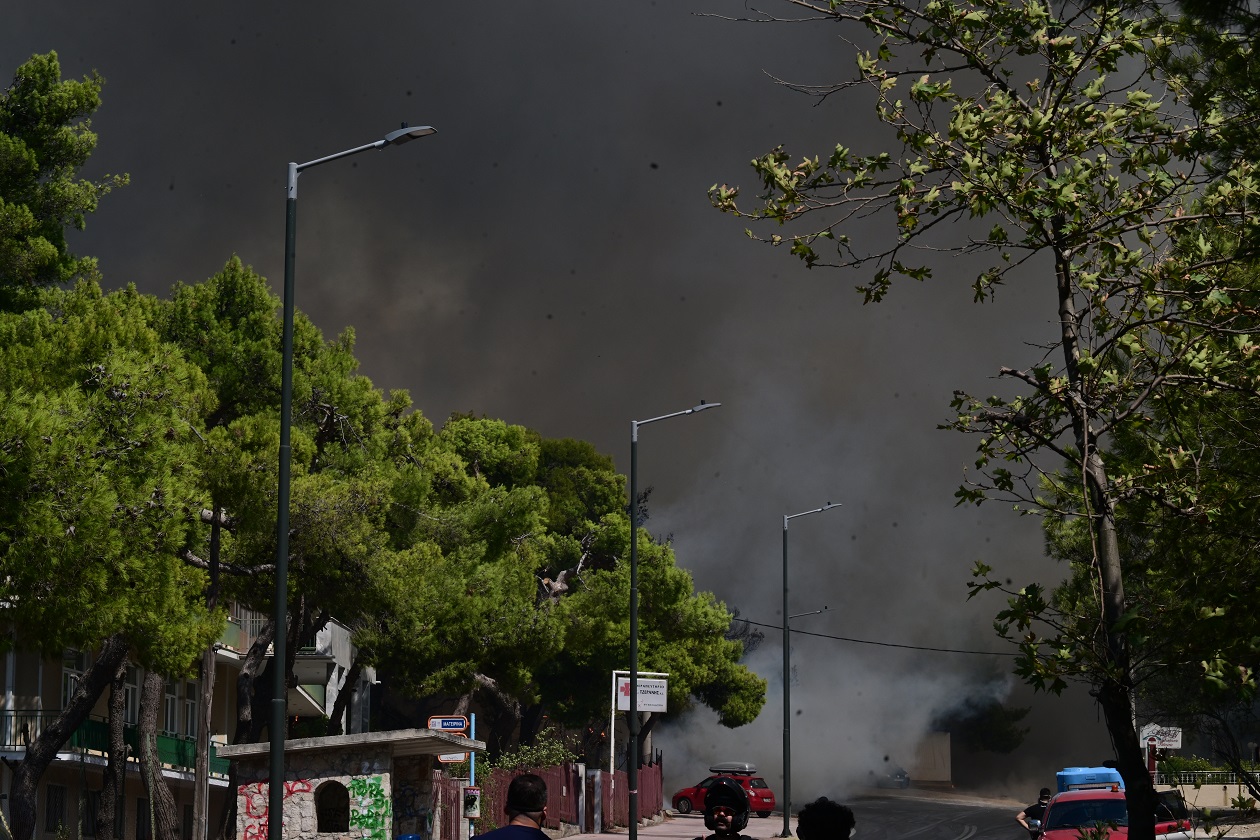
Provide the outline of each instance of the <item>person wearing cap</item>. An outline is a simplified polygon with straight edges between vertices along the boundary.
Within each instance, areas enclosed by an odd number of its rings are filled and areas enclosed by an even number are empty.
[[[750,806],[747,794],[739,782],[728,777],[719,777],[706,789],[704,803],[704,815],[705,827],[714,832],[706,837],[699,837],[694,840],[752,840],[739,833],[749,824]]]
[[[820,797],[803,807],[799,813],[796,833],[800,840],[849,840],[857,823],[852,810],[846,806],[825,797]]]
[[[1029,832],[1030,837],[1035,838],[1040,828],[1030,825],[1030,821],[1037,821],[1039,825],[1051,797],[1051,789],[1043,787],[1040,791],[1038,801],[1028,806],[1016,815],[1015,819],[1023,828]]]
[[[508,824],[480,836],[497,840],[549,840],[542,828],[546,818],[547,802],[547,787],[543,778],[531,773],[516,776],[509,785],[505,806],[505,813],[508,818]]]

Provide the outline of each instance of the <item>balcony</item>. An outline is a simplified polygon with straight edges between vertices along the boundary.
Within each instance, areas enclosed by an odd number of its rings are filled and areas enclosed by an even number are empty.
[[[58,710],[0,712],[0,751],[10,752],[23,751],[37,738],[42,729],[58,717]],[[78,752],[104,754],[108,753],[109,737],[108,721],[98,717],[91,717],[80,725],[61,749]],[[178,770],[191,772],[195,768],[196,746],[193,739],[159,733],[157,737],[157,749],[160,763]],[[229,764],[228,760],[218,758],[216,746],[211,743],[209,767],[211,775],[227,777]],[[124,741],[129,747],[129,755],[134,757],[138,750],[138,729],[131,724],[124,727]]]

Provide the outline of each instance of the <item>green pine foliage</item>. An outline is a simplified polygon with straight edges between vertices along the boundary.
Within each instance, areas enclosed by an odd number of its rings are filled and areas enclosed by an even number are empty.
[[[168,298],[100,290],[93,261],[70,254],[65,237],[124,176],[91,181],[77,177],[96,144],[88,118],[100,104],[101,79],[62,80],[55,52],[26,62],[0,100],[0,596],[19,631],[2,642],[49,651],[92,647],[121,632],[146,668],[183,675],[223,628],[223,615],[205,608],[211,513],[222,513],[220,598],[273,613],[281,357],[280,302],[257,273],[234,257],[204,283],[175,285]],[[458,414],[436,428],[401,391],[384,392],[359,373],[352,328],[329,341],[299,312],[295,322],[288,612],[294,641],[305,645],[330,617],[351,628],[360,666],[376,666],[396,692],[464,697],[547,713],[564,725],[603,719],[607,673],[627,662],[629,525],[625,483],[610,459],[583,441],[544,439],[535,431],[500,420]],[[731,727],[750,721],[764,704],[765,682],[739,664],[741,648],[723,639],[732,617],[709,593],[698,593],[670,550],[642,530],[642,668],[671,671],[671,704],[678,714],[697,701],[713,706]]]
[[[79,81],[62,80],[56,52],[33,56],[18,69],[11,84],[0,96],[0,308],[20,307],[33,302],[32,292],[44,287],[64,283],[81,276],[94,278],[96,271],[94,259],[76,257],[67,249],[66,228],[83,229],[87,215],[95,211],[101,197],[127,182],[127,176],[108,176],[96,181],[78,177],[98,142],[89,118],[99,106],[103,80],[95,73]]]

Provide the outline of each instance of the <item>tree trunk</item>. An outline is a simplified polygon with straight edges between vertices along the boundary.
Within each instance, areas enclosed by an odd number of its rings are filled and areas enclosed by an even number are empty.
[[[13,772],[9,793],[11,828],[14,840],[30,840],[34,835],[36,827],[37,793],[39,781],[59,750],[88,716],[96,702],[113,679],[121,662],[125,661],[128,646],[120,633],[104,640],[99,654],[82,676],[78,688],[67,706],[55,720],[42,729],[38,737],[29,744],[24,757]]]
[[[236,679],[237,705],[237,723],[231,743],[236,744],[257,742],[262,730],[264,715],[256,722],[254,718],[255,694],[263,693],[270,698],[269,684],[265,679],[259,680],[260,675],[268,661],[267,650],[274,637],[275,623],[270,621],[251,645]],[[235,829],[237,808],[235,795],[229,795],[220,825],[219,837],[235,838]],[[227,791],[235,791],[237,787],[236,763],[229,763],[229,777]],[[261,685],[261,692],[254,690]]]
[[[97,817],[97,840],[121,840],[125,836],[124,827],[119,824],[120,817],[125,811],[125,782],[129,748],[125,741],[125,709],[127,661],[124,657],[120,662],[110,686],[109,710],[108,715],[109,741],[107,762],[103,778],[99,810]]]
[[[519,745],[524,746],[530,746],[535,743],[543,718],[544,706],[540,703],[525,706],[522,710],[519,731]]]
[[[150,836],[164,840],[177,837],[179,832],[178,815],[174,797],[162,774],[162,768],[157,746],[157,720],[163,706],[165,679],[155,672],[147,672],[144,679],[141,701],[138,732],[140,748],[139,753],[142,779],[147,790],[152,818]]]
[[[1154,840],[1155,816],[1157,801],[1152,780],[1144,759],[1143,750],[1135,727],[1130,649],[1123,632],[1116,629],[1125,612],[1123,577],[1113,502],[1104,465],[1096,449],[1087,460],[1089,481],[1093,495],[1103,600],[1105,644],[1112,675],[1103,682],[1097,693],[1116,756],[1117,769],[1124,780],[1129,822],[1128,835],[1134,840]]]
[[[639,753],[641,765],[645,762],[650,763],[648,754],[646,750],[645,746],[657,721],[659,720],[659,716],[649,712],[644,715],[645,719],[641,723],[639,731]]]
[[[266,625],[250,647],[237,678],[237,725],[233,740],[234,744],[256,742],[261,731],[262,722],[255,722],[253,718],[254,699],[259,675],[264,669],[267,662],[267,649],[274,637],[275,626],[273,621]]]
[[[201,675],[198,713],[197,744],[194,773],[193,836],[183,840],[208,840],[209,770],[211,733],[210,729],[213,706],[215,675],[216,643],[212,643],[203,654],[200,675]],[[209,578],[206,594],[206,605],[212,612],[217,606],[219,591],[219,568],[221,540],[222,509],[216,506],[212,519],[208,562],[209,566]]]
[[[1125,783],[1125,795],[1128,813],[1128,835],[1135,840],[1140,837],[1152,840],[1155,836],[1155,816],[1157,801],[1151,776],[1142,757],[1142,751],[1137,733],[1133,729],[1129,687],[1117,680],[1108,682],[1099,689],[1097,694],[1113,744],[1116,756],[1116,767]]]
[[[341,735],[348,727],[343,727],[343,721],[353,699],[362,670],[360,659],[356,656],[344,677],[332,710],[328,726],[328,735]]]
[[[1106,674],[1095,686],[1094,693],[1102,709],[1115,754],[1117,769],[1124,780],[1129,823],[1128,832],[1130,840],[1154,840],[1156,796],[1135,728],[1132,690],[1131,655],[1125,633],[1118,628],[1125,611],[1124,573],[1116,525],[1116,500],[1092,425],[1092,403],[1080,365],[1081,318],[1075,298],[1070,250],[1063,243],[1064,220],[1056,217],[1052,222],[1056,245],[1056,280],[1062,348],[1069,387],[1068,408],[1086,489],[1090,520],[1095,542],[1094,555],[1097,560],[1103,621],[1099,629],[1099,648]]]

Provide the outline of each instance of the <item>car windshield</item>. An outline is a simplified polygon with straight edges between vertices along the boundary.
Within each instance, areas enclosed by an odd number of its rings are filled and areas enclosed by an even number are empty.
[[[1180,820],[1189,818],[1188,809],[1180,793],[1175,790],[1158,792],[1159,802],[1156,812],[1156,820]]]
[[[1127,811],[1126,802],[1122,799],[1100,799],[1096,800],[1072,801],[1056,803],[1049,809],[1042,826],[1044,830],[1085,827],[1092,827],[1101,824],[1113,824],[1119,826],[1127,826]]]

